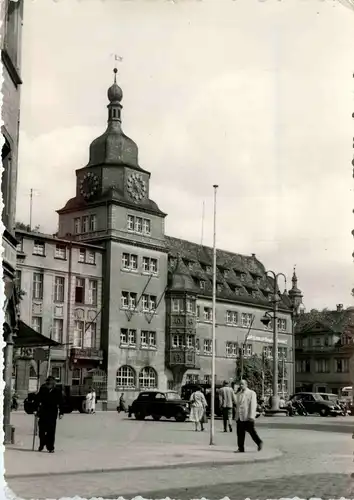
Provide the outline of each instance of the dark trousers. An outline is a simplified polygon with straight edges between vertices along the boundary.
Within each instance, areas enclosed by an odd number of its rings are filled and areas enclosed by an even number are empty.
[[[227,408],[222,408],[222,412],[223,420],[224,431],[226,431],[228,430],[228,426],[231,427],[232,425],[232,421],[233,409],[231,408],[225,407]]]
[[[255,425],[254,422],[248,421],[242,421],[238,420],[237,423],[237,435],[238,447],[239,451],[244,451],[244,447],[245,439],[246,432],[248,432],[253,440],[256,444],[258,447],[262,442],[255,429]]]
[[[40,442],[39,447],[43,449],[46,447],[48,451],[53,451],[55,442],[56,424],[57,419],[53,417],[50,418],[46,417],[40,417],[38,422],[39,436],[39,440]]]

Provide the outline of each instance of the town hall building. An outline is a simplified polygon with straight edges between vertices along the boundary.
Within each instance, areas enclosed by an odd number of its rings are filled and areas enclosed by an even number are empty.
[[[95,304],[97,326],[94,331],[100,332],[99,340],[93,340],[93,345],[102,354],[98,364],[106,375],[106,395],[109,407],[114,407],[121,392],[125,393],[127,401],[133,399],[140,390],[149,388],[168,389],[179,389],[183,383],[195,381],[210,382],[211,373],[212,267],[212,248],[165,235],[165,219],[167,214],[150,197],[151,174],[139,165],[138,146],[122,131],[122,91],[116,81],[117,70],[114,70],[114,83],[108,90],[108,122],[106,131],[90,144],[88,164],[76,171],[76,194],[58,211],[59,217],[58,233],[53,237],[62,248],[71,245],[80,259],[80,246],[87,252],[94,252],[98,256],[99,268],[85,268],[82,272],[87,274],[87,283],[95,279],[101,295]],[[256,354],[272,357],[272,325],[266,328],[261,322],[264,313],[272,309],[273,282],[266,274],[266,269],[254,254],[243,255],[217,250],[216,371],[218,380],[234,378],[241,347],[245,357]],[[293,290],[280,294],[278,326],[279,334],[279,355],[286,365],[286,376],[282,383],[288,393],[293,391],[294,348],[293,337],[293,315],[302,295],[293,282]],[[89,325],[92,320],[92,308],[76,302],[74,293],[69,297],[66,291],[63,295],[71,303],[70,314]],[[77,344],[76,321],[72,320],[61,339],[64,345],[74,345],[76,350],[86,346]],[[96,365],[89,362],[80,375],[82,384],[88,371]],[[67,375],[61,382],[72,384],[71,375]]]

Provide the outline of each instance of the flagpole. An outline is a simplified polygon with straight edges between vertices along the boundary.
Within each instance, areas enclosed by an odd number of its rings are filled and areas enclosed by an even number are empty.
[[[213,243],[213,283],[212,306],[212,353],[211,394],[211,414],[210,437],[210,445],[214,445],[214,435],[215,413],[215,368],[216,326],[216,201],[218,185],[214,185],[214,216]]]

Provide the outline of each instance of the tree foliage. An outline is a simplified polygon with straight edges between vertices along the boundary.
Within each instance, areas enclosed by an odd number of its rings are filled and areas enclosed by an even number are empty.
[[[243,379],[247,380],[249,387],[256,392],[258,398],[262,397],[262,380],[264,376],[264,388],[265,394],[271,390],[273,378],[273,364],[272,359],[261,357],[263,356],[254,355],[243,359]],[[287,376],[286,363],[284,368],[283,361],[279,359],[278,368],[278,383],[282,383],[283,374]],[[236,383],[240,381],[241,377],[241,360],[238,359],[236,371]]]
[[[34,232],[39,232],[40,230],[40,226],[38,225],[31,229],[30,225],[28,224],[26,224],[20,221],[19,221],[15,223],[15,229],[23,230],[29,232],[33,231]]]

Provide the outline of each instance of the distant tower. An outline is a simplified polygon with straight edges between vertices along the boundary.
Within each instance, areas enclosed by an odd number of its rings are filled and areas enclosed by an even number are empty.
[[[298,281],[296,273],[296,269],[294,266],[294,269],[292,279],[292,286],[291,290],[289,290],[288,294],[295,313],[295,314],[299,312],[299,309],[302,303],[303,295],[301,291],[298,287],[297,285]]]

